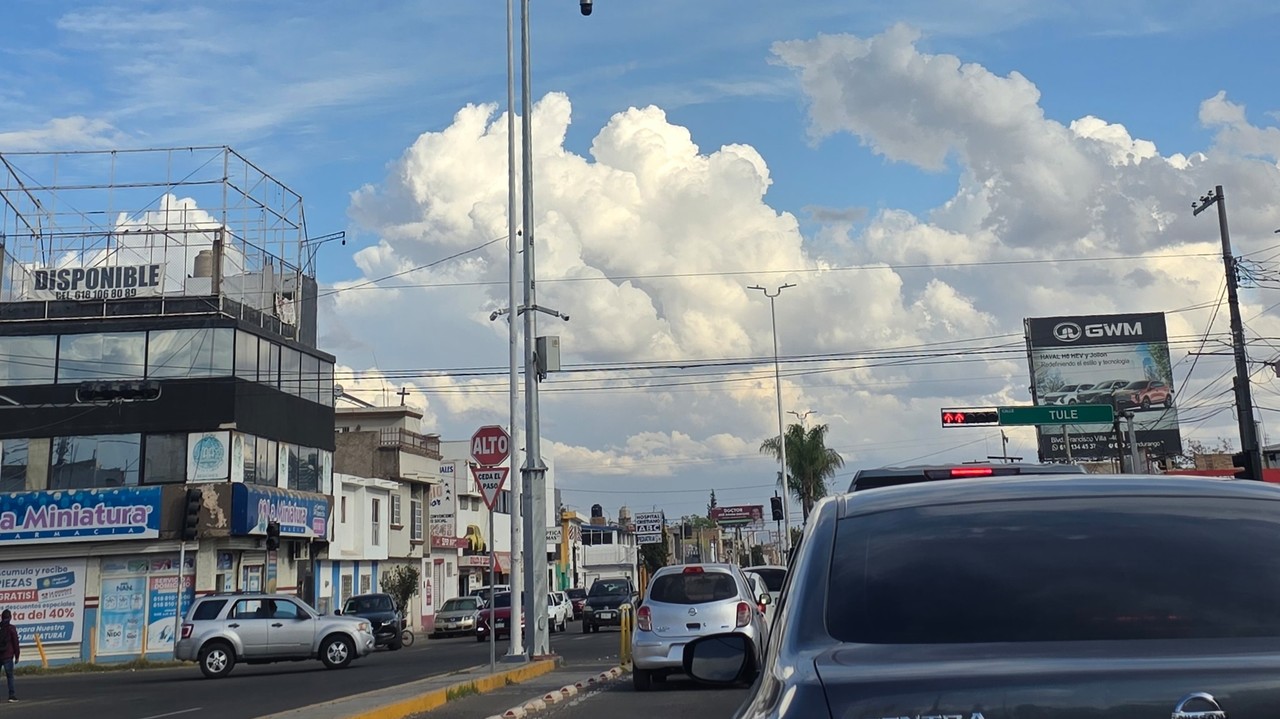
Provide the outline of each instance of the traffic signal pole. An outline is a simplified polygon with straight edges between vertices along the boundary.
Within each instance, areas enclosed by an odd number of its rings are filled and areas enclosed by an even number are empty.
[[[1226,276],[1227,297],[1236,376],[1233,383],[1242,453],[1246,455],[1247,468],[1240,478],[1261,480],[1261,454],[1256,431],[1247,356],[1238,296],[1238,277],[1237,262],[1232,253],[1230,242],[1223,186],[1217,184],[1216,188],[1192,203],[1193,215],[1198,215],[1212,204],[1217,206],[1222,254]]]

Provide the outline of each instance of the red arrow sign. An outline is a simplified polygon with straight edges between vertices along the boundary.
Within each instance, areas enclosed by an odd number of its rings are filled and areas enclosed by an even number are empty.
[[[509,435],[503,427],[494,425],[480,427],[473,435],[471,439],[471,455],[480,466],[492,466],[499,465],[505,462],[509,456]]]

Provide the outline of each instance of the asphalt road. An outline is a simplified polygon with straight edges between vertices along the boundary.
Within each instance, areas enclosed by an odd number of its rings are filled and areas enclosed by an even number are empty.
[[[538,719],[598,719],[603,716],[612,719],[651,719],[655,717],[697,717],[701,719],[729,719],[746,699],[748,692],[746,688],[726,688],[701,686],[681,677],[671,677],[646,692],[635,692],[628,676],[618,681],[609,683],[602,689],[593,690],[538,714]]]
[[[328,670],[318,661],[249,666],[239,664],[227,679],[206,680],[195,665],[179,668],[124,672],[18,677],[19,703],[0,706],[0,714],[9,719],[249,719],[488,663],[489,646],[468,638],[429,640],[420,637],[414,646],[395,652],[380,650],[342,670]],[[566,633],[551,635],[552,650],[574,662],[617,657],[620,636],[615,632],[583,635],[575,622]],[[499,643],[499,658],[505,645]]]

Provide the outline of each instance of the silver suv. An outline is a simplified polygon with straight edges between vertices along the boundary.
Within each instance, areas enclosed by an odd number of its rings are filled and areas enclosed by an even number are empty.
[[[739,635],[762,652],[768,629],[762,609],[772,601],[765,589],[757,596],[746,576],[735,566],[727,564],[691,564],[661,568],[653,577],[636,613],[636,626],[632,637],[633,683],[637,691],[647,691],[655,679],[661,681],[669,674],[682,671],[685,644],[702,636],[727,634]]]
[[[345,668],[352,661],[373,651],[375,640],[369,621],[356,617],[320,615],[296,597],[273,594],[220,594],[196,599],[183,624],[175,652],[176,659],[197,662],[207,678],[226,677],[239,660],[250,664],[319,659],[329,668]]]

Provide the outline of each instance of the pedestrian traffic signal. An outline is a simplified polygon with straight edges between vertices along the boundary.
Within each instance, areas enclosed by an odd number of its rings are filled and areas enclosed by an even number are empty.
[[[941,413],[942,427],[963,426],[995,426],[1000,424],[999,411],[992,409],[981,409],[977,410],[963,409],[942,409]]]
[[[278,550],[280,543],[280,526],[279,521],[273,521],[268,522],[266,529],[267,534],[266,541],[266,549],[270,551]]]
[[[78,403],[96,403],[119,402],[150,401],[158,399],[161,393],[161,384],[154,380],[125,380],[123,381],[95,381],[83,382],[78,385],[75,396]]]
[[[192,487],[186,490],[185,504],[182,529],[182,540],[191,541],[197,539],[198,533],[199,516],[203,502],[203,492],[200,488]]]
[[[783,521],[785,517],[783,510],[781,497],[777,496],[774,496],[770,498],[772,518],[775,521]]]

